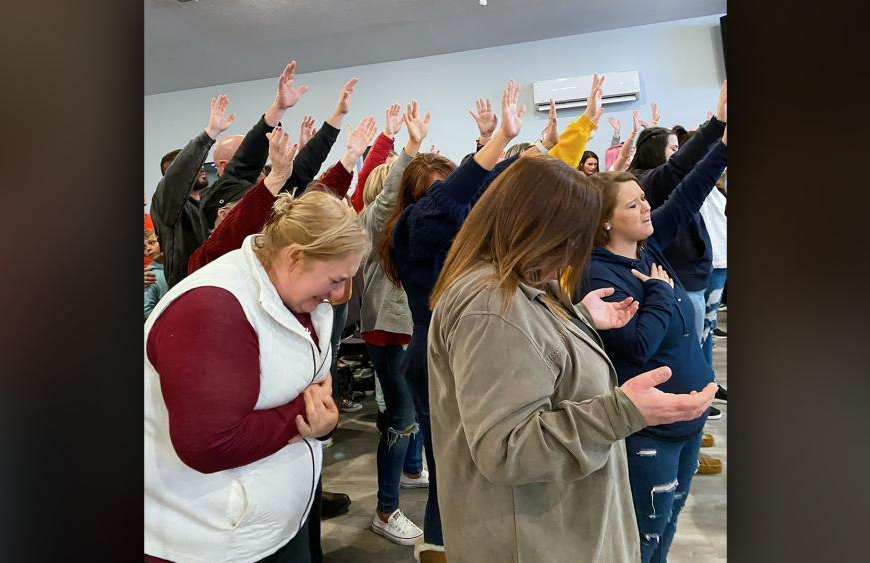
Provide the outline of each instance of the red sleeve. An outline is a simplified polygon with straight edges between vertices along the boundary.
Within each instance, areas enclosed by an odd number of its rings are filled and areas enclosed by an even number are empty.
[[[260,372],[258,338],[235,297],[223,288],[199,287],[180,296],[161,314],[149,333],[146,352],[159,375],[162,393],[168,411],[170,438],[177,455],[188,466],[203,473],[211,473],[245,465],[269,456],[284,447],[298,432],[294,418],[305,411],[303,394],[284,405],[270,409],[254,410],[260,391]]]
[[[325,172],[322,179],[320,181],[332,190],[334,194],[340,198],[344,198],[350,186],[351,181],[353,177],[353,173],[346,170],[343,164],[339,161]]]
[[[394,146],[394,140],[381,132],[376,139],[369,153],[364,161],[357,180],[356,188],[351,197],[351,202],[353,207],[358,213],[362,211],[364,204],[363,195],[365,183],[372,170],[385,162]]]
[[[230,251],[240,248],[246,236],[260,232],[264,226],[271,212],[272,207],[277,198],[266,188],[262,180],[248,191],[211,234],[191,255],[188,262],[188,275]]]

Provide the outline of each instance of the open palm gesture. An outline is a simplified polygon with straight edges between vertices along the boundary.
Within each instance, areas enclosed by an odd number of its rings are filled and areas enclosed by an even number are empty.
[[[228,102],[228,97],[223,94],[211,99],[209,119],[206,130],[209,135],[214,139],[221,133],[230,127],[236,117],[235,112],[226,117]]]
[[[503,93],[502,104],[502,118],[501,131],[508,139],[512,139],[518,135],[522,127],[522,120],[525,110],[525,106],[518,103],[520,85],[510,79]]]
[[[346,150],[351,151],[358,155],[362,153],[370,143],[375,134],[377,129],[374,117],[367,117],[362,119],[358,126],[355,129],[348,125],[349,132]]]
[[[594,327],[598,330],[604,330],[620,328],[626,325],[638,310],[639,304],[631,296],[619,302],[607,302],[602,299],[611,295],[616,291],[612,288],[602,288],[590,292],[583,298],[582,303],[591,315]]]
[[[403,116],[404,121],[411,141],[419,145],[427,135],[431,114],[427,111],[421,120],[419,113],[417,100],[412,99],[407,106],[407,110]]]
[[[498,119],[492,108],[490,99],[478,98],[475,103],[476,111],[469,110],[470,114],[476,122],[481,137],[491,137],[496,128]]]
[[[388,136],[393,137],[401,129],[403,122],[402,114],[400,104],[396,103],[390,105],[386,112],[386,116],[384,133]]]
[[[305,92],[309,89],[307,85],[296,87],[294,83],[295,79],[296,61],[294,60],[287,65],[279,78],[278,89],[275,100],[278,107],[283,110],[294,106]]]

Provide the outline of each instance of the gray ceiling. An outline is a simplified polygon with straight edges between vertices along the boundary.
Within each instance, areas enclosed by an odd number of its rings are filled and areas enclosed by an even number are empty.
[[[145,95],[271,77],[291,58],[298,60],[301,73],[411,58],[722,13],[726,13],[726,0],[489,0],[485,8],[475,0],[197,0],[182,3],[177,0],[146,0],[144,7],[144,69]]]

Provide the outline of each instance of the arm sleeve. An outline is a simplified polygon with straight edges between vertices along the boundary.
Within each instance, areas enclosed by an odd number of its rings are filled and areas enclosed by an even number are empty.
[[[620,134],[615,131],[614,131],[610,144],[611,147],[616,146],[620,144]]]
[[[254,410],[259,395],[260,375],[258,338],[237,300],[228,291],[215,287],[199,287],[178,298],[163,312],[150,331],[147,346],[147,354],[159,374],[161,389],[168,413],[171,442],[180,459],[188,466],[202,473],[211,473],[245,465],[266,457],[283,448],[297,433],[295,415],[304,414],[304,400],[302,394],[287,404],[270,409]]]
[[[250,184],[254,184],[262,171],[268,157],[268,140],[265,135],[275,129],[265,123],[263,115],[257,122],[246,134],[233,157],[224,169],[224,174],[244,181]]]
[[[347,171],[339,161],[326,171],[321,181],[325,185],[331,189],[334,194],[340,198],[344,198],[350,186],[353,176],[353,172]]]
[[[403,148],[384,181],[382,190],[368,208],[364,209],[361,215],[361,220],[372,242],[373,247],[377,245],[383,233],[384,226],[395,207],[398,196],[400,182],[406,168],[413,158],[405,153]]]
[[[369,175],[373,169],[385,162],[394,146],[394,140],[381,132],[376,139],[364,161],[358,176],[355,190],[351,197],[351,202],[353,207],[358,213],[362,211],[364,204],[363,195],[365,184]]]
[[[662,248],[666,248],[677,235],[682,227],[691,221],[692,217],[698,212],[727,165],[727,147],[720,140],[678,185],[663,204],[652,212],[651,218],[654,229],[653,235],[649,238]]]
[[[673,289],[662,280],[649,280],[644,285],[644,299],[637,312],[626,325],[618,329],[603,330],[599,332],[606,349],[638,365],[643,365],[655,354],[666,334],[676,306]],[[631,295],[626,290],[612,280],[591,276],[592,290],[613,286],[615,292],[604,300],[610,302],[618,302]]]
[[[467,438],[474,463],[485,477],[493,483],[516,485],[525,483],[581,479],[604,466],[614,443],[645,426],[642,417],[621,390],[579,402],[569,401],[553,402],[557,374],[549,369],[540,351],[526,333],[495,314],[464,316],[455,326],[450,337],[450,366],[454,377],[461,424]],[[498,374],[498,385],[494,384],[491,374]],[[494,355],[493,350],[505,350]]]
[[[577,168],[592,131],[598,127],[585,115],[581,115],[578,119],[570,123],[559,137],[557,144],[549,150],[549,154],[561,160],[573,168]]]
[[[144,320],[146,321],[157,303],[159,299],[159,290],[156,283],[144,289]]]
[[[272,207],[276,199],[266,187],[264,183],[260,182],[247,192],[231,210],[210,235],[191,255],[188,262],[188,275],[230,251],[240,248],[245,238],[250,235],[261,231],[271,212]]]
[[[491,171],[482,167],[474,158],[469,158],[440,183],[440,193],[458,206],[467,206],[474,200],[489,175]]]
[[[641,177],[641,185],[653,209],[660,207],[680,182],[708,152],[715,142],[722,138],[725,128],[725,124],[714,117],[696,132],[688,142],[677,150],[665,163],[649,171]]]
[[[340,130],[324,122],[318,131],[300,151],[294,159],[292,172],[282,189],[291,192],[299,188],[304,190],[315,177],[337,139]]]
[[[152,200],[151,213],[158,219],[157,223],[171,227],[179,220],[183,208],[190,195],[190,193],[200,169],[205,161],[209,150],[215,141],[203,131],[186,145],[167,169],[165,174],[159,182]]]

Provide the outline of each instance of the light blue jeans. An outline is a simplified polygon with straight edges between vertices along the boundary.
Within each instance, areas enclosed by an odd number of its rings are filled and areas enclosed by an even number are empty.
[[[706,307],[705,290],[700,290],[698,291],[688,291],[686,292],[693,306],[694,312],[694,321],[695,333],[700,347],[703,343],[704,320]]]
[[[705,293],[706,308],[704,322],[702,340],[702,347],[705,356],[712,367],[713,355],[713,339],[712,332],[717,326],[717,314],[721,301],[725,284],[727,280],[727,268],[715,268],[712,273],[708,287]]]

